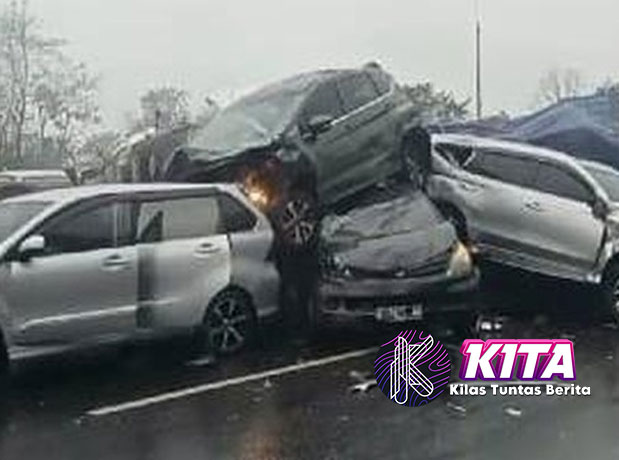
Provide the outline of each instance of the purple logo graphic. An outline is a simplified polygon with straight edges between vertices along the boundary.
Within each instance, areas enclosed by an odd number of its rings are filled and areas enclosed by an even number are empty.
[[[415,407],[430,403],[443,393],[450,379],[451,365],[449,356],[442,344],[431,335],[420,331],[403,331],[389,342],[381,346],[374,364],[377,383],[382,392],[391,400],[397,404]]]

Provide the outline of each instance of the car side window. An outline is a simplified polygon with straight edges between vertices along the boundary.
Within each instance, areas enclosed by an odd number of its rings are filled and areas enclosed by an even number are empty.
[[[47,255],[83,252],[114,247],[116,243],[115,239],[115,214],[118,208],[118,203],[109,203],[76,211],[69,211],[53,219],[39,232],[46,238]]]
[[[436,152],[441,156],[451,163],[460,166],[464,166],[471,159],[473,152],[472,148],[469,146],[465,146],[450,144],[436,144],[435,147]]]
[[[484,150],[478,150],[466,166],[467,170],[473,173],[482,175],[492,179],[523,187],[531,187],[535,178],[536,170],[536,162],[507,153]]]
[[[538,162],[538,173],[535,185],[535,188],[540,191],[562,197],[582,202],[590,202],[593,198],[593,193],[585,184],[572,174],[564,169],[555,165]]]
[[[346,113],[350,112],[371,102],[379,96],[376,86],[366,73],[353,73],[342,78],[338,83],[338,85]]]
[[[301,123],[304,127],[314,116],[324,115],[332,117],[334,119],[341,117],[344,113],[337,87],[334,82],[327,82],[318,87],[308,98],[302,111],[301,118]]]
[[[257,219],[255,215],[244,206],[236,199],[226,194],[222,194],[218,197],[221,213],[223,230],[227,233],[238,233],[252,230],[255,227]]]
[[[220,215],[216,195],[204,197],[171,198],[143,200],[139,206],[137,224],[138,242],[148,243],[184,239],[190,239],[210,236],[221,232]]]

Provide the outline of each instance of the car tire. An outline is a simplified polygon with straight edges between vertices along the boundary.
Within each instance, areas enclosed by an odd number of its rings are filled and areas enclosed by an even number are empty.
[[[607,269],[602,282],[601,289],[601,313],[606,318],[612,318],[614,321],[619,322],[619,262],[615,261]]]
[[[319,230],[319,222],[318,211],[315,198],[310,193],[302,191],[294,191],[289,194],[287,199],[281,204],[275,212],[274,219],[274,224],[277,236],[283,247],[288,252],[292,252],[308,250],[313,248],[317,242]]]
[[[256,318],[253,304],[249,295],[240,289],[227,289],[218,295],[211,301],[206,309],[203,321],[198,332],[198,346],[203,352],[207,351],[219,355],[230,355],[238,352],[250,345],[255,340],[256,326]]]

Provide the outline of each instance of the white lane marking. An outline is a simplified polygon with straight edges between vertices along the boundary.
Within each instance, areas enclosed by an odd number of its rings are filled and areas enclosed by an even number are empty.
[[[153,405],[167,402],[228,387],[241,385],[250,382],[297,372],[308,369],[319,367],[376,353],[379,348],[373,347],[314,360],[278,368],[216,382],[209,383],[188,388],[164,393],[154,396],[109,406],[88,410],[87,415],[97,417],[119,413],[138,409]]]

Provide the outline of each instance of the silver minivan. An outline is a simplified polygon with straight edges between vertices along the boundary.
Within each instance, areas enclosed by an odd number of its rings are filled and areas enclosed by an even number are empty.
[[[138,336],[182,330],[195,331],[202,342],[216,352],[233,352],[247,344],[256,321],[278,312],[279,275],[271,259],[273,232],[267,219],[233,185],[127,184],[60,189],[22,196],[0,202],[0,326],[6,365],[12,359],[61,351],[74,346],[121,340]]]
[[[595,173],[592,164],[582,163],[570,156],[554,151],[529,145],[466,135],[442,134],[433,136],[433,172],[428,184],[428,193],[455,223],[462,237],[471,241],[485,257],[498,262],[551,276],[602,285],[605,306],[617,316],[619,311],[619,198],[612,184],[619,184],[619,175],[611,174],[612,168],[597,166],[603,172]]]

